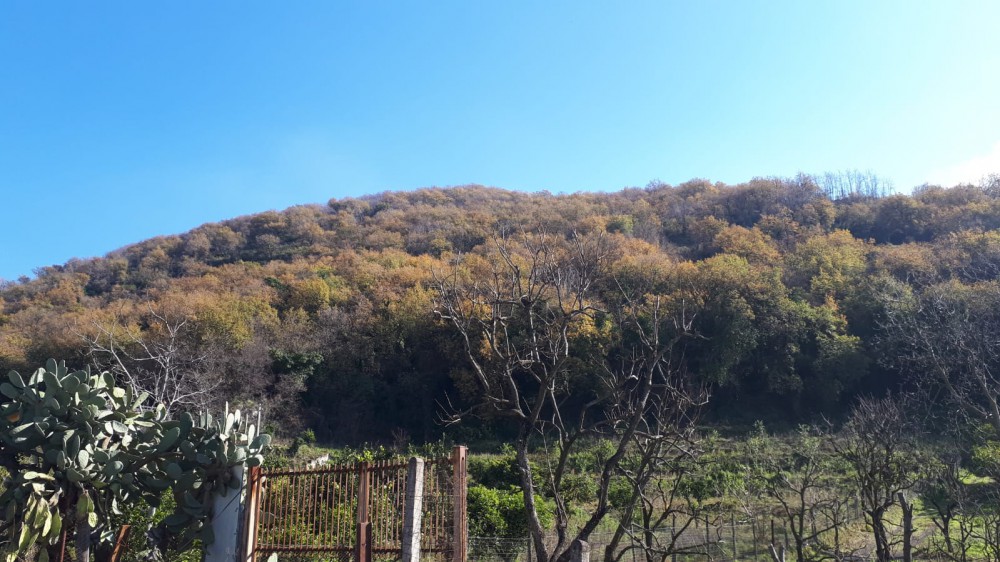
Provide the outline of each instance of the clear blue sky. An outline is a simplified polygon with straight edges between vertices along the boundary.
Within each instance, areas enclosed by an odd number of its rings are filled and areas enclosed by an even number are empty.
[[[132,242],[247,213],[388,190],[476,183],[527,191],[615,190],[656,179],[675,184],[697,176],[732,183],[755,177],[869,167],[904,190],[926,181],[952,182],[975,177],[1000,161],[1000,2],[851,1],[515,2],[132,2],[44,2],[5,0],[0,6],[0,278],[15,279],[37,267],[102,254]]]

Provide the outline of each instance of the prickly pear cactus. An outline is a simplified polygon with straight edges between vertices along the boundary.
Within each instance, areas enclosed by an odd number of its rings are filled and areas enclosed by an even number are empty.
[[[239,464],[256,465],[262,461],[261,452],[270,443],[267,435],[256,435],[254,426],[246,424],[239,411],[227,412],[219,421],[206,414],[197,419],[187,413],[174,420],[166,420],[163,406],[147,407],[147,395],[135,396],[126,388],[118,387],[110,373],[93,374],[86,370],[69,372],[64,363],[51,360],[28,378],[12,371],[0,385],[0,463],[10,475],[3,484],[0,500],[0,521],[13,522],[7,526],[0,525],[0,544],[7,543],[7,560],[37,544],[41,546],[42,559],[46,558],[44,545],[56,545],[64,528],[90,529],[109,542],[114,531],[105,524],[109,517],[141,499],[155,507],[164,491],[173,491],[177,508],[163,523],[168,533],[211,543],[210,508],[216,494],[226,495],[238,487],[231,468]]]

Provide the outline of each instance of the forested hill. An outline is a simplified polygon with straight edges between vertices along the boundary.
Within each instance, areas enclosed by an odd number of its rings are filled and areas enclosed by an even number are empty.
[[[912,196],[885,194],[875,179],[847,175],[822,178],[759,179],[733,186],[697,180],[674,186],[658,184],[613,193],[529,194],[476,186],[388,193],[247,216],[132,245],[98,259],[74,260],[0,288],[0,369],[32,370],[50,357],[115,369],[118,376],[152,384],[177,409],[223,401],[262,404],[281,431],[312,427],[323,438],[347,442],[409,437],[419,440],[438,437],[443,403],[458,407],[473,400],[465,348],[452,327],[435,314],[435,280],[451,274],[462,256],[493,255],[498,231],[526,239],[543,232],[555,246],[582,237],[601,238],[611,249],[599,266],[606,280],[618,280],[632,271],[663,273],[656,290],[691,307],[691,341],[679,359],[686,374],[712,386],[711,411],[716,420],[744,422],[763,417],[793,422],[823,413],[838,414],[855,394],[893,391],[917,370],[932,368],[917,340],[957,342],[939,358],[961,366],[961,345],[978,345],[968,333],[995,333],[1000,312],[1000,185],[919,188]],[[592,326],[578,337],[591,351],[622,345],[601,328],[597,312]],[[485,269],[469,268],[459,275],[475,277]]]

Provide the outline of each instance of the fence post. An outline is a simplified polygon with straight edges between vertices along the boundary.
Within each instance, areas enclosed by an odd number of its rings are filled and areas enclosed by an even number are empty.
[[[467,558],[468,527],[467,522],[467,448],[463,446],[456,446],[453,451],[452,463],[453,467],[453,504],[454,508],[453,535],[453,562],[466,562]]]
[[[240,546],[240,506],[239,497],[242,491],[244,468],[243,464],[232,468],[232,476],[239,482],[240,486],[236,491],[228,490],[224,496],[216,496],[213,501],[211,525],[215,539],[205,550],[205,562],[235,562]]]
[[[738,560],[737,538],[736,529],[735,518],[735,514],[731,512],[730,524],[731,522],[731,535],[733,554],[733,560]]]
[[[676,545],[679,535],[677,529],[677,523],[676,512],[673,512],[671,520],[671,562],[677,562],[677,558]]]
[[[420,556],[422,505],[424,477],[424,459],[413,457],[408,461],[406,484],[406,493],[403,518],[402,543],[402,562],[419,562]]]
[[[244,520],[242,553],[241,557],[246,562],[254,562],[256,557],[257,521],[259,514],[262,479],[262,470],[260,466],[249,468],[247,483],[247,493]]]
[[[360,466],[358,494],[357,517],[357,525],[356,548],[357,562],[370,562],[371,558],[371,545],[370,541],[371,529],[369,518],[369,491],[370,483],[369,462],[362,462]]]
[[[122,525],[122,526],[116,536],[115,545],[110,560],[112,562],[119,562],[124,554],[126,549],[126,545],[131,529],[131,525]]]
[[[570,562],[590,562],[590,546],[588,542],[580,540],[575,540],[571,546],[570,551]]]

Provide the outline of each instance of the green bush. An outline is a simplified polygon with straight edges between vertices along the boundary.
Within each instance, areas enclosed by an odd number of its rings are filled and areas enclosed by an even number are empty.
[[[564,475],[562,482],[562,495],[565,500],[571,503],[581,504],[595,501],[597,494],[597,483],[593,475],[578,473],[571,473]]]
[[[608,440],[602,439],[591,444],[570,455],[567,464],[570,470],[580,473],[601,473],[604,463],[615,453],[615,444]]]
[[[473,485],[468,488],[468,507],[469,521],[468,526],[470,536],[510,538],[526,538],[529,534],[522,491],[517,488],[499,489],[491,488],[481,485]],[[543,527],[551,525],[553,512],[551,504],[536,496],[536,508]]]
[[[511,455],[480,455],[468,457],[468,474],[473,482],[489,488],[503,489],[520,486],[520,477],[515,458]]]

